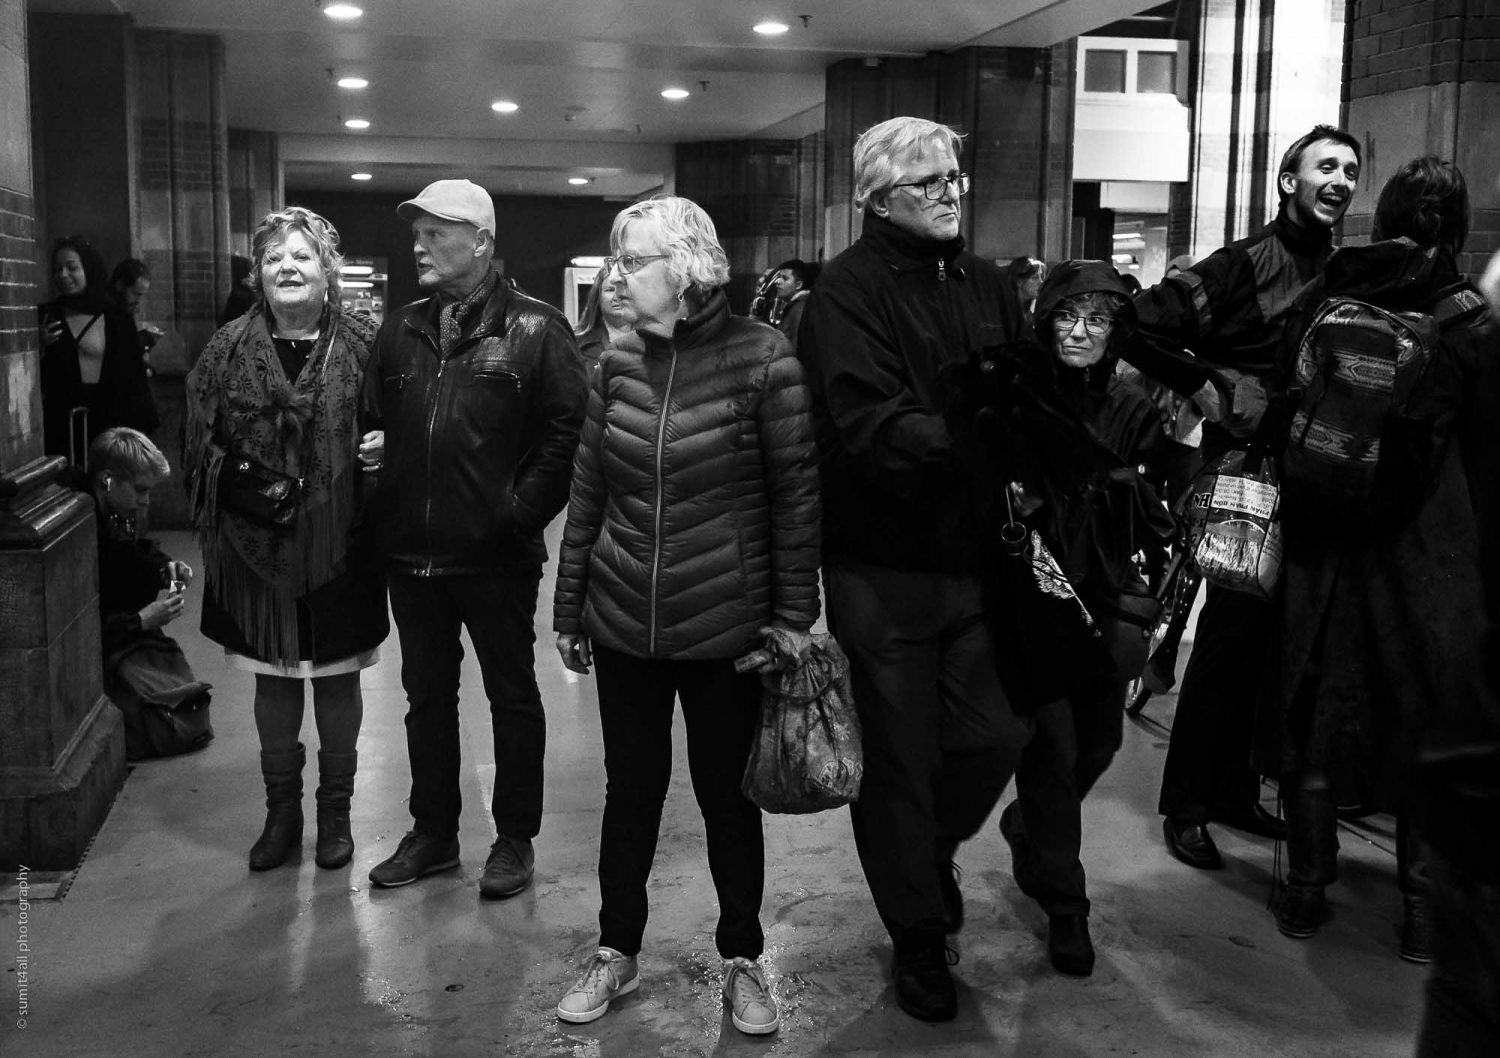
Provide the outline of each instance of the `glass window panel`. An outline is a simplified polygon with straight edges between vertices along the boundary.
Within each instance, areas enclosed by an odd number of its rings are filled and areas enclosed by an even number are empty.
[[[1125,52],[1121,50],[1100,50],[1090,49],[1085,53],[1084,90],[1091,92],[1123,93],[1125,89]]]
[[[1176,70],[1177,56],[1175,52],[1160,52],[1140,51],[1137,57],[1138,74],[1137,79],[1137,91],[1143,93],[1174,93],[1176,89]]]

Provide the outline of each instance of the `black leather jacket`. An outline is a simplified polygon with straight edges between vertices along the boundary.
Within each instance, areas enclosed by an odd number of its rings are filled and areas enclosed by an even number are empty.
[[[441,356],[437,325],[440,304],[435,296],[398,309],[381,326],[367,370],[362,398],[362,430],[385,430],[385,457],[369,510],[378,546],[392,572],[431,575],[513,570],[546,561],[542,531],[567,501],[572,462],[587,395],[586,369],[570,328],[556,308],[524,295],[503,277],[448,359]]]

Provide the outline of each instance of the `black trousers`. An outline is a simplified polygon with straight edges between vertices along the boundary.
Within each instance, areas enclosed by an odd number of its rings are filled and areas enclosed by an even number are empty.
[[[883,922],[898,944],[909,931],[943,933],[944,915],[939,879],[955,846],[982,827],[1011,777],[1030,732],[1030,722],[1016,715],[1000,686],[977,579],[843,563],[825,566],[829,626],[851,661],[852,688],[864,740],[865,768],[860,798],[851,808],[854,835],[866,879]]]
[[[1218,808],[1253,804],[1259,797],[1259,776],[1250,764],[1256,703],[1275,617],[1275,608],[1247,594],[1209,585],[1179,694],[1164,770],[1158,812],[1183,824],[1208,823]]]
[[[461,629],[469,630],[490,708],[495,758],[495,779],[491,808],[498,834],[530,840],[539,832],[543,805],[543,762],[546,739],[546,719],[534,671],[534,623],[541,570],[537,568],[513,575],[390,576],[389,591],[403,657],[401,677],[409,705],[405,721],[412,778],[410,809],[418,832],[441,838],[457,834],[462,801],[460,791],[459,684],[462,657]]]
[[[1088,915],[1090,907],[1081,855],[1081,802],[1110,765],[1123,740],[1125,684],[1111,677],[1074,694],[1071,698],[1044,705],[1035,715],[1035,734],[1022,753],[1016,778],[1018,803],[1006,829],[1015,860],[1013,867],[1017,880],[1049,915]]]
[[[1500,880],[1473,874],[1460,864],[1434,852],[1432,870],[1432,965],[1426,988],[1426,1007],[1416,1047],[1417,1058],[1480,1058],[1494,1053],[1496,1039],[1500,1039]]]
[[[690,777],[705,825],[709,864],[720,907],[715,943],[722,958],[759,958],[764,940],[759,918],[764,886],[764,855],[761,810],[741,793],[741,781],[759,724],[761,683],[758,675],[735,673],[732,659],[683,660],[639,658],[597,645],[593,646],[605,756],[606,794],[599,854],[600,944],[634,957],[639,952],[648,916],[647,884],[655,854],[672,764],[671,729],[675,700],[681,699],[686,728]]]

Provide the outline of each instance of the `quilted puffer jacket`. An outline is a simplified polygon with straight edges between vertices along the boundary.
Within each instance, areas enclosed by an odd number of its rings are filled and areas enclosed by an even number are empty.
[[[595,370],[577,454],[554,599],[554,625],[557,633],[585,633],[596,643],[638,657],[694,659],[734,658],[760,644],[759,628],[773,621],[806,631],[819,615],[820,504],[809,397],[800,366],[784,336],[765,324],[731,315],[720,291],[694,316],[679,322],[671,339],[644,334],[645,352],[606,349]]]

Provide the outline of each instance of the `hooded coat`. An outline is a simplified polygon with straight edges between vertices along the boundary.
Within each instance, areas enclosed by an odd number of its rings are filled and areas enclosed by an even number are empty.
[[[1058,559],[1086,602],[1097,602],[1121,588],[1139,583],[1132,556],[1142,547],[1172,539],[1173,524],[1154,488],[1140,474],[1138,468],[1164,456],[1166,439],[1160,411],[1144,387],[1120,377],[1115,371],[1121,352],[1133,338],[1137,317],[1130,293],[1118,272],[1106,262],[1073,260],[1053,268],[1038,294],[1034,319],[1036,339],[1049,362],[1058,399],[1092,430],[1099,452],[1098,469],[1083,486],[1055,498],[1045,531],[1058,550]],[[1052,316],[1067,299],[1089,294],[1115,294],[1121,301],[1102,361],[1082,370],[1062,363],[1055,354]]]

